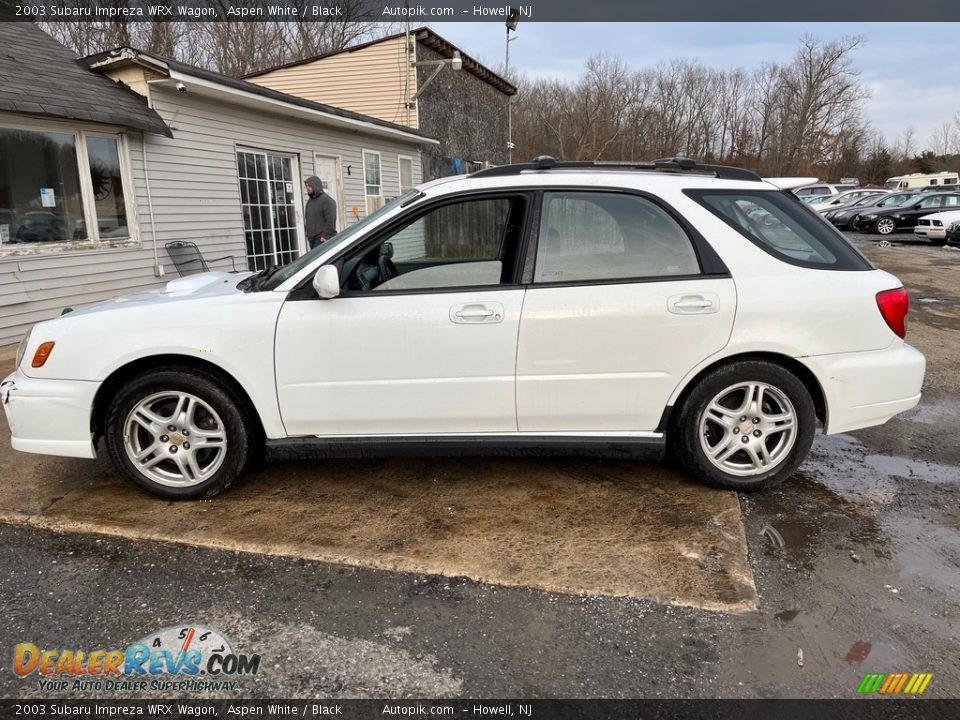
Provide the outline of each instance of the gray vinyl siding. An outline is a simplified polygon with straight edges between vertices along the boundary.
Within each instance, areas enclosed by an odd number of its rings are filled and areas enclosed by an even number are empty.
[[[381,152],[384,197],[391,198],[399,193],[398,154],[413,157],[414,184],[422,182],[419,145],[325,127],[320,124],[212,100],[192,93],[182,94],[153,87],[153,106],[174,131],[174,138],[132,132],[128,135],[129,157],[135,197],[134,211],[139,243],[126,247],[0,258],[0,345],[16,342],[32,323],[58,316],[64,306],[79,307],[137,290],[159,287],[178,276],[163,246],[173,240],[194,241],[208,260],[233,255],[239,270],[246,270],[246,252],[235,154],[238,147],[270,151],[297,156],[301,181],[314,173],[314,154],[340,156],[345,206],[340,208],[345,228],[356,221],[350,208],[357,207],[361,218],[365,215],[362,149]],[[154,219],[152,223],[143,161],[143,141],[145,146]],[[166,272],[160,279],[154,276],[154,241],[158,259]],[[229,260],[211,264],[214,269],[230,269]]]

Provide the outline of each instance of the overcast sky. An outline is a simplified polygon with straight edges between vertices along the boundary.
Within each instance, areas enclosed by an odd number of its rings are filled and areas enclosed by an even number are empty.
[[[678,23],[554,23],[533,22],[520,24],[511,47],[511,65],[533,76],[575,79],[580,73],[586,58],[603,50],[619,56],[634,68],[650,66],[674,58],[696,59],[710,66],[752,68],[766,61],[787,61],[794,55],[800,36],[807,32],[825,41],[849,35],[864,35],[867,43],[855,53],[855,63],[873,94],[867,105],[868,120],[892,142],[908,125],[916,129],[918,145],[927,146],[934,128],[960,110],[960,51],[957,46],[960,24],[954,23]],[[505,27],[499,23],[437,23],[434,30],[471,55],[490,65],[504,62]]]

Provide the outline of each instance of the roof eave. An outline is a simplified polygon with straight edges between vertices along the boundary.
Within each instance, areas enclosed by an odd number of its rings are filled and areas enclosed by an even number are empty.
[[[224,99],[242,100],[244,104],[269,108],[275,111],[281,109],[287,114],[291,114],[345,130],[361,131],[371,135],[396,139],[415,144],[440,145],[438,140],[396,128],[388,127],[364,120],[346,117],[297,103],[266,96],[213,81],[180,70],[169,68],[167,79],[154,81],[152,83],[161,84],[172,82],[182,82],[204,89],[208,95],[217,95]]]

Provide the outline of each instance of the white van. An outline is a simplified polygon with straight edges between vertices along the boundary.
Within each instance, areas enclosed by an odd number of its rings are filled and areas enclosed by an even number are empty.
[[[885,183],[885,187],[891,190],[901,190],[918,189],[932,186],[955,185],[960,183],[960,177],[957,172],[942,171],[944,172],[925,174],[919,173],[890,177]]]

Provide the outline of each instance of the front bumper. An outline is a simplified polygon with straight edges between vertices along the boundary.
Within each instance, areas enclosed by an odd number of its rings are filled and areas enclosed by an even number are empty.
[[[93,444],[90,424],[94,398],[100,384],[95,382],[30,378],[17,370],[0,383],[0,399],[11,431],[11,444],[14,449],[26,452],[82,458],[96,458],[96,452]]]
[[[919,351],[899,339],[886,349],[879,351],[836,354],[799,358],[817,377],[824,392],[827,408],[826,434],[846,432],[882,424],[897,414],[913,408],[919,403],[925,370],[925,358]]]
[[[951,245],[960,245],[960,231],[950,231],[948,230],[945,234],[947,244]]]
[[[941,226],[917,225],[914,228],[914,232],[915,236],[933,240],[943,240],[946,236],[946,228]]]

